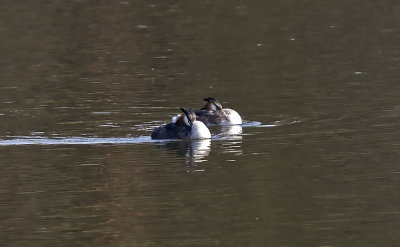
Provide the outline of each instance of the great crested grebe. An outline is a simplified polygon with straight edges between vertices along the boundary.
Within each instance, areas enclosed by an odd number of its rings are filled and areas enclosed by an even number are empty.
[[[186,139],[190,138],[195,139],[202,139],[211,138],[211,134],[209,130],[205,125],[205,124],[199,121],[196,121],[196,115],[192,109],[188,110],[188,111],[182,108],[179,109],[184,113],[182,115],[174,117],[171,123],[161,126],[153,130],[151,137],[153,139]]]
[[[226,108],[222,108],[222,106],[216,99],[212,97],[208,97],[203,100],[207,102],[205,106],[199,110],[195,111],[196,117],[197,115],[197,120],[202,122],[207,125],[237,125],[242,124],[242,120],[239,114],[234,110]]]

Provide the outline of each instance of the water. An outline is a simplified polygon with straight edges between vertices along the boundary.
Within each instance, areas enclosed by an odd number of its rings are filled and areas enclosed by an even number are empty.
[[[0,237],[3,246],[394,246],[399,242],[399,140],[400,105],[398,21],[399,3],[395,1],[350,1],[342,2],[306,1],[250,2],[176,1],[154,2],[133,0],[110,2],[75,1],[36,2],[22,1],[5,3],[1,14],[0,73]],[[216,97],[223,106],[237,110],[246,121],[241,128],[211,128],[212,140],[180,140],[154,141],[149,137],[152,129],[168,121],[183,107],[201,108],[204,97]]]

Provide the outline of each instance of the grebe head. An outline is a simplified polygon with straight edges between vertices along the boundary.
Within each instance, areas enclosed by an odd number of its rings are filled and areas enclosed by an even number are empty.
[[[197,121],[196,120],[196,115],[194,111],[193,111],[191,107],[188,111],[182,108],[180,108],[181,110],[184,114],[184,120],[186,125],[190,126],[190,137],[193,138],[198,139],[202,139],[211,138],[211,134],[209,130],[203,122]]]
[[[207,97],[209,98],[203,98],[205,99],[203,100],[207,102],[205,106],[201,109],[204,110],[211,110],[215,111],[218,110],[222,110],[222,106],[216,99],[212,97]]]
[[[195,112],[191,109],[187,110],[180,108],[183,114],[173,117],[172,122],[159,127],[153,130],[151,137],[153,139],[183,139],[187,138],[200,139],[207,139],[211,138],[211,134],[209,130],[205,125],[205,124],[199,121],[196,121],[196,116]]]
[[[182,108],[179,109],[183,112],[183,114],[175,116],[172,118],[172,122],[178,125],[187,126],[189,126],[189,128],[196,119],[196,116],[192,109],[191,109],[188,111]]]
[[[193,122],[197,121],[196,120],[196,116],[193,110],[192,109],[191,107],[188,112],[187,110],[186,110],[182,108],[179,109],[184,113],[183,115],[184,121],[187,126],[192,126]]]

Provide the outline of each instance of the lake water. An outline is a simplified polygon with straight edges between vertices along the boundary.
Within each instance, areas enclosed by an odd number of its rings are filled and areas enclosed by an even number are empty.
[[[297,246],[396,246],[400,240],[400,96],[399,71],[400,67],[399,2],[394,0],[376,1],[220,1],[100,1],[74,0],[70,1],[5,1],[0,14],[0,169],[0,239],[3,246]],[[152,141],[149,134],[155,127],[168,122],[183,107],[201,108],[204,97],[216,97],[223,106],[237,110],[246,122],[242,126],[230,128],[212,127],[212,140],[194,141],[183,140]]]

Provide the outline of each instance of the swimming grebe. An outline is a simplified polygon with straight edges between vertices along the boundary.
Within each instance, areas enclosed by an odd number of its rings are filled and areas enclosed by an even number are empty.
[[[237,125],[242,124],[242,120],[239,114],[235,111],[231,109],[226,108],[222,108],[222,106],[215,98],[209,97],[203,100],[207,102],[205,106],[199,110],[195,111],[197,118],[197,120],[202,122],[207,125]]]
[[[211,134],[205,124],[199,121],[196,121],[196,115],[192,109],[188,111],[182,108],[179,109],[184,113],[181,115],[173,118],[172,122],[168,124],[159,127],[153,130],[151,137],[153,139],[185,139],[189,138],[196,139],[200,139],[211,138]]]

